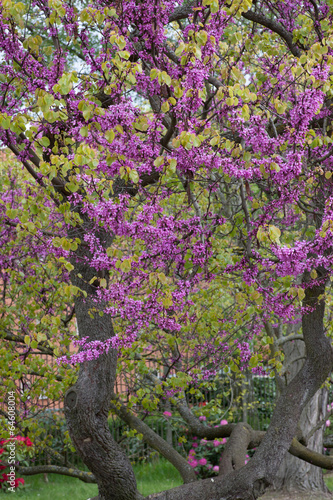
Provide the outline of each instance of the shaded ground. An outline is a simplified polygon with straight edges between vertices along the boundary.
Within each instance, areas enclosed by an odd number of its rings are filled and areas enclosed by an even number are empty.
[[[333,498],[332,494],[330,495],[319,494],[315,492],[310,493],[300,492],[288,493],[284,493],[270,492],[272,493],[267,493],[258,500],[332,500]]]
[[[283,493],[273,492],[265,493],[259,500],[333,500],[333,476],[332,471],[328,473],[324,474],[324,478],[325,482],[331,493],[326,495],[322,493],[312,492],[304,492],[300,491],[294,492],[287,492]]]

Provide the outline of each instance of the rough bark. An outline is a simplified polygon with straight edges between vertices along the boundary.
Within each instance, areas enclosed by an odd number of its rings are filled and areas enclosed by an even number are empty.
[[[235,426],[229,438],[219,464],[220,470],[220,475],[225,476],[230,473],[243,467],[245,462],[248,446],[251,440],[252,434],[252,428],[248,424],[244,423],[240,423]]]
[[[65,414],[71,438],[76,449],[83,461],[94,475],[98,484],[100,500],[136,500],[137,496],[136,481],[130,462],[123,451],[113,438],[110,432],[107,420],[113,391],[116,373],[117,353],[113,348],[96,359],[81,363],[77,382],[67,392],[65,396]],[[80,339],[88,337],[89,341],[105,341],[114,335],[111,318],[106,314],[102,314],[103,304],[99,304],[94,301],[96,288],[88,282],[97,274],[97,270],[89,266],[89,253],[86,247],[81,245],[72,259],[73,270],[71,274],[71,282],[86,292],[87,298],[81,294],[76,297],[75,304],[75,311]],[[111,244],[111,239],[107,234],[100,232],[100,241],[107,247]]]
[[[328,491],[323,478],[323,473],[322,469],[313,465],[290,454],[287,454],[283,461],[273,484],[273,489],[278,490],[284,490],[289,492],[297,490],[303,490],[312,491],[320,493],[327,493]],[[317,392],[303,411],[300,419],[299,426],[302,435],[305,439],[310,432],[323,418],[326,412],[327,396],[327,390],[323,388]],[[303,340],[294,340],[284,344],[284,348],[286,371],[285,375],[286,383],[290,382],[298,372],[304,364],[305,352],[305,346]],[[309,449],[322,454],[323,444],[323,428],[319,428],[314,434],[306,443]]]

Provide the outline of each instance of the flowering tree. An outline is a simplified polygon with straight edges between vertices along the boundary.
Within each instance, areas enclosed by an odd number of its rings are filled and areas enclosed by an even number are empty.
[[[59,363],[80,363],[78,379],[65,395],[65,411],[72,442],[98,483],[100,499],[138,499],[135,478],[129,461],[108,431],[107,418],[110,408],[136,429],[180,469],[185,485],[168,492],[168,499],[257,498],[272,481],[287,450],[319,465],[332,468],[331,461],[304,448],[294,437],[302,410],[331,372],[332,352],[324,327],[325,305],[332,264],[332,148],[331,125],[332,24],[333,6],[332,1],[232,1],[204,0],[190,1],[158,0],[146,3],[133,0],[82,2],[56,0],[21,3],[3,0],[0,12],[0,86],[1,90],[0,139],[31,177],[22,189],[9,182],[2,202],[3,237],[7,250],[1,256],[5,280],[23,273],[14,254],[30,240],[30,247],[49,268],[69,302],[73,299],[79,336],[79,352],[59,358]],[[263,355],[250,345],[275,346],[280,323],[301,324],[307,353],[304,366],[280,396],[270,427],[264,437],[246,425],[207,427],[195,417],[185,401],[184,388],[216,373],[236,350],[240,365],[259,370]],[[113,392],[117,365],[143,369],[144,359],[157,345],[161,352],[168,346],[164,365],[168,367],[163,379],[147,373],[158,394],[171,398],[194,435],[209,439],[229,437],[220,465],[219,477],[195,482],[192,468],[175,451],[161,443],[137,416],[115,399]],[[35,340],[32,327],[24,337],[25,349],[46,347],[57,338],[56,328]],[[209,317],[201,297],[222,305],[218,318]],[[251,460],[244,466],[246,450],[262,442]],[[54,322],[52,310],[45,310],[44,324]],[[178,376],[167,379],[168,369],[174,369]],[[279,359],[274,355],[272,364],[279,368]]]

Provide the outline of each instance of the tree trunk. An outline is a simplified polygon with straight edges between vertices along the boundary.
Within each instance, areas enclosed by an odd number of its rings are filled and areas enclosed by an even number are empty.
[[[88,360],[81,363],[77,382],[67,392],[65,396],[65,414],[71,438],[76,449],[83,461],[94,475],[98,484],[100,500],[134,500],[138,499],[135,476],[129,460],[118,444],[114,440],[110,432],[108,424],[108,415],[116,376],[117,352],[112,348],[106,353],[102,354],[96,359]],[[80,294],[75,299],[75,311],[80,339],[87,337],[89,341],[99,341],[103,342],[114,336],[111,318],[108,314],[102,314],[103,304],[94,301],[96,293],[96,288],[88,282],[97,274],[97,270],[88,265],[90,254],[84,246],[80,246],[72,260],[74,269],[71,273],[71,282],[87,293],[87,298]],[[100,234],[100,242],[107,247],[111,244],[111,238],[106,234]]]
[[[320,493],[327,493],[328,490],[324,482],[322,469],[297,458],[288,453],[284,459],[273,484],[273,489],[285,491],[289,492],[297,490],[302,491],[314,491]],[[316,393],[302,413],[299,424],[300,433],[305,438],[310,432],[324,417],[326,412],[327,396],[327,389],[321,388]],[[293,379],[303,366],[305,357],[305,345],[303,340],[295,340],[284,343],[285,365],[285,378],[287,385]],[[307,443],[308,448],[322,454],[323,448],[323,427],[317,430]]]

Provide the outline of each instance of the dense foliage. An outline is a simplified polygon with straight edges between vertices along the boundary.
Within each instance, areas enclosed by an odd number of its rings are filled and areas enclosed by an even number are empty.
[[[279,348],[284,326],[302,323],[310,365],[321,359],[322,373],[312,367],[304,374],[290,418],[274,417],[288,427],[281,450],[288,451],[300,410],[331,370],[331,351],[324,334],[324,301],[330,302],[329,287],[333,256],[332,127],[333,3],[329,1],[303,1],[199,0],[182,2],[167,0],[144,2],[133,0],[82,2],[57,0],[24,2],[3,0],[0,9],[0,141],[7,149],[2,160],[0,257],[2,296],[1,352],[8,366],[6,387],[16,387],[10,370],[29,385],[34,375],[33,398],[48,388],[47,363],[37,353],[57,358],[58,364],[49,395],[54,397],[69,386],[74,375],[66,366],[81,364],[78,382],[67,394],[65,410],[73,443],[98,480],[101,498],[111,498],[110,486],[97,460],[89,458],[99,438],[113,465],[117,452],[102,423],[107,416],[117,368],[127,380],[127,409],[115,398],[111,407],[125,419],[130,408],[139,403],[148,413],[173,402],[189,425],[200,425],[183,398],[185,388],[194,394],[222,372],[250,369],[259,372],[282,368]],[[129,478],[126,492],[116,498],[136,498],[135,481]],[[260,481],[266,486],[272,476],[260,473]],[[23,387],[22,407],[31,412]],[[265,454],[262,450],[250,462],[257,464]],[[224,426],[221,437],[230,435],[232,427]]]

